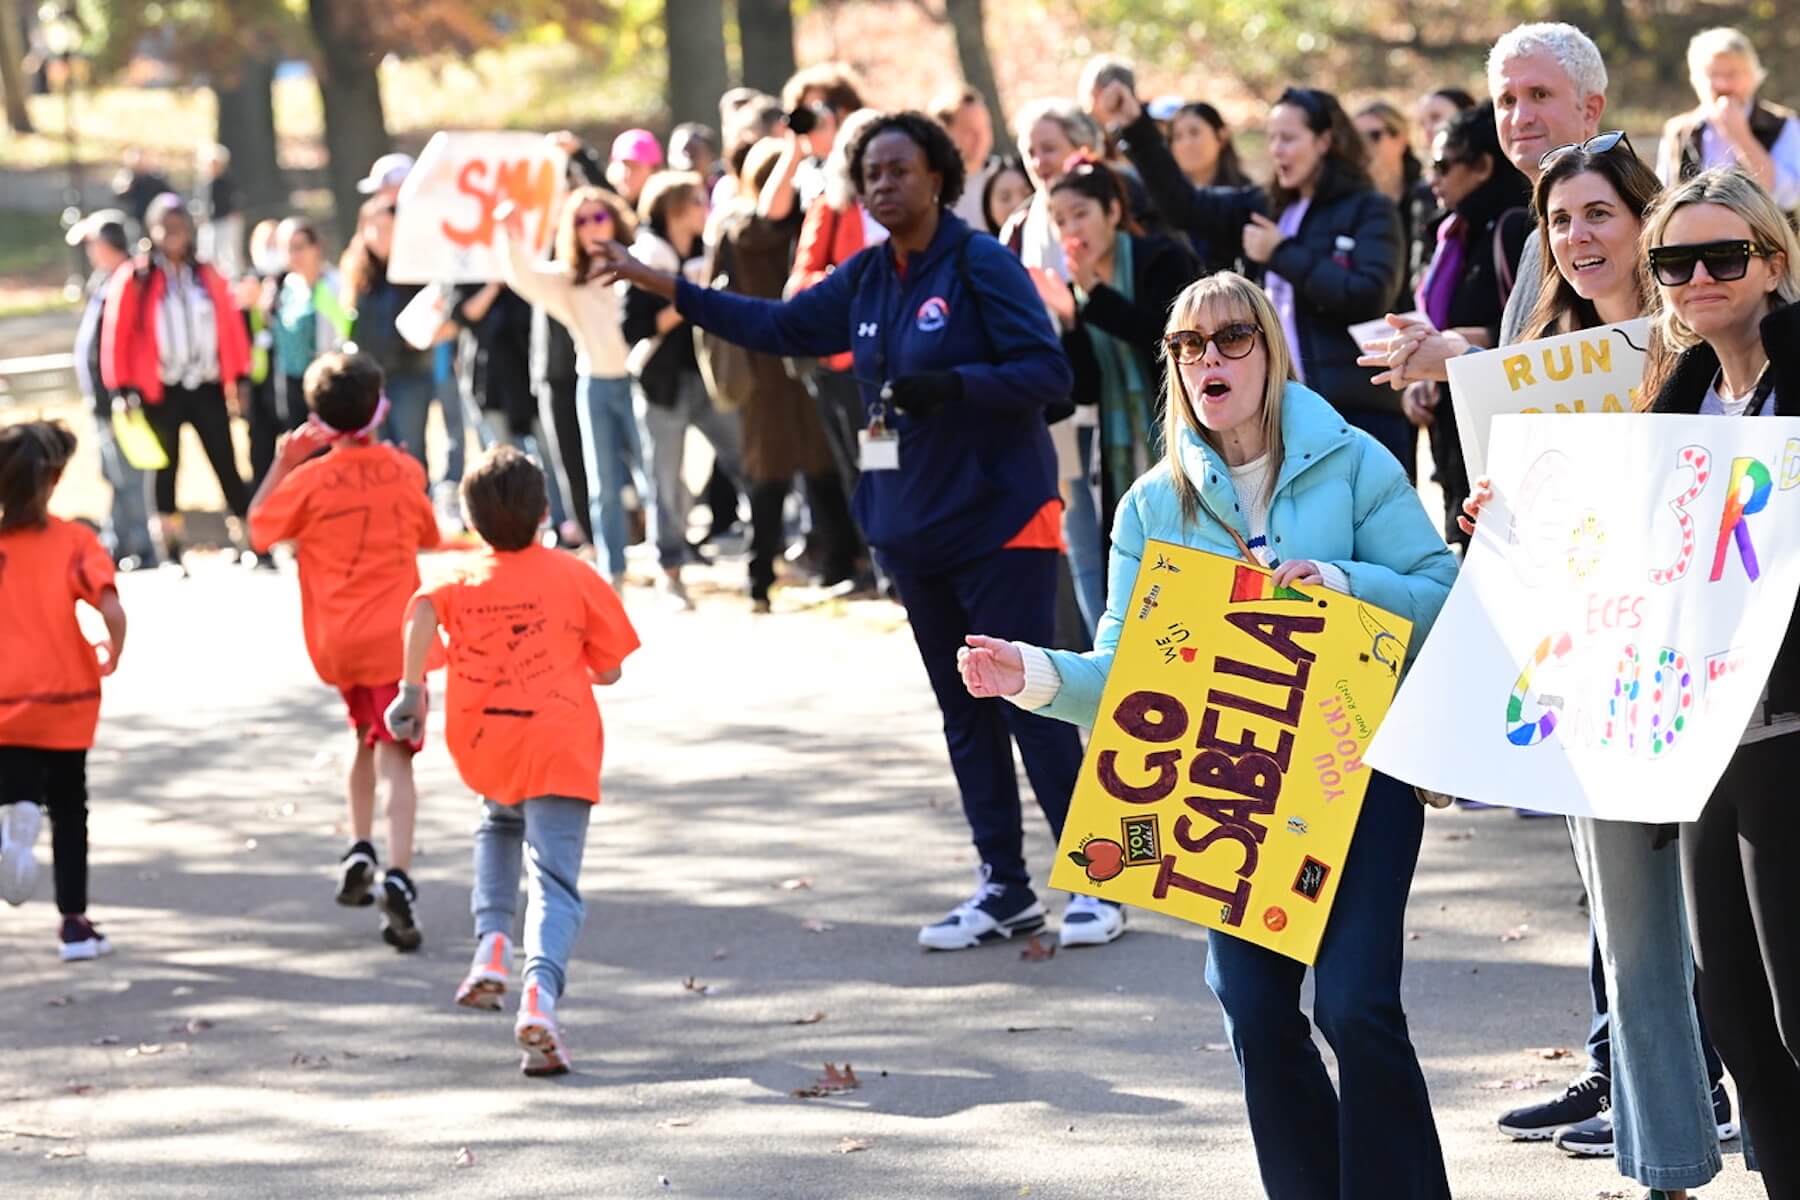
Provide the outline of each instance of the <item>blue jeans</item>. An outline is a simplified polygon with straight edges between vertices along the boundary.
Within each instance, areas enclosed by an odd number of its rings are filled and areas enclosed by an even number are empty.
[[[403,448],[429,471],[426,456],[426,428],[435,386],[432,376],[428,374],[395,373],[386,377],[385,390],[390,405],[383,431],[384,439]]]
[[[448,446],[444,479],[452,483],[459,483],[464,473],[466,449],[465,415],[460,386],[454,367],[454,341],[438,344],[434,358],[434,395],[440,409]]]
[[[564,992],[567,965],[584,920],[585,908],[578,886],[592,805],[585,800],[545,795],[510,806],[483,800],[483,815],[474,835],[474,880],[471,903],[477,941],[491,932],[513,936],[523,865],[529,888],[523,934],[526,962],[523,979],[527,987],[534,982],[555,998]]]
[[[1577,863],[1589,893],[1594,930],[1601,952],[1607,1012],[1612,1114],[1619,1171],[1648,1187],[1664,1189],[1696,1188],[1723,1169],[1711,1100],[1712,1087],[1695,1012],[1693,963],[1682,891],[1680,854],[1675,844],[1652,850],[1652,828],[1630,823],[1569,818]]]
[[[1063,512],[1063,533],[1077,601],[1091,639],[1095,634],[1106,603],[1107,531],[1102,529],[1094,489],[1090,482],[1093,448],[1098,430],[1085,426],[1076,430],[1080,457],[1085,469],[1081,478],[1067,481],[1068,503]]]
[[[156,555],[148,524],[148,492],[151,476],[132,465],[118,447],[109,418],[97,417],[95,423],[96,443],[100,453],[103,473],[113,492],[109,519],[104,534],[104,540],[115,559],[134,555],[148,563],[156,562]]]
[[[749,488],[742,469],[740,415],[714,407],[699,374],[684,376],[677,387],[674,402],[667,407],[645,402],[644,427],[649,436],[650,468],[654,493],[650,526],[662,568],[680,567],[687,557],[687,520],[691,499],[681,475],[688,428],[697,428],[712,446],[721,469],[742,489]]]
[[[540,423],[534,420],[532,434],[514,435],[507,428],[506,415],[496,412],[484,412],[481,423],[486,429],[486,436],[479,439],[486,444],[503,443],[512,446],[527,456],[543,470],[551,527],[558,530],[568,515],[559,481],[561,472],[545,452],[547,443]]]
[[[1405,909],[1422,838],[1424,811],[1410,788],[1382,774],[1373,773],[1314,970],[1314,1021],[1336,1054],[1341,1091],[1335,1091],[1299,1003],[1307,966],[1228,934],[1210,932],[1206,979],[1224,1009],[1226,1031],[1239,1067],[1263,1185],[1271,1200],[1448,1200],[1450,1192],[1426,1083],[1410,1038],[1401,1000]]]
[[[627,530],[623,492],[627,484],[634,486],[642,498],[650,495],[643,483],[643,453],[633,405],[632,385],[628,378],[598,378],[582,376],[578,381],[581,400],[578,410],[589,486],[591,524],[606,573],[613,578],[623,574],[626,567]]]

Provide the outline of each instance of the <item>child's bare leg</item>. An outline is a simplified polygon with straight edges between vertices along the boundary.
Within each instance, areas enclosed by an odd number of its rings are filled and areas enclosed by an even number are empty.
[[[359,730],[356,734],[356,749],[346,782],[348,810],[353,841],[370,841],[372,837],[376,776],[375,749],[367,744],[364,736]]]
[[[384,741],[377,744],[374,753],[375,770],[386,787],[389,840],[388,859],[390,866],[405,872],[411,871],[417,796],[412,767],[413,755],[407,747]]]

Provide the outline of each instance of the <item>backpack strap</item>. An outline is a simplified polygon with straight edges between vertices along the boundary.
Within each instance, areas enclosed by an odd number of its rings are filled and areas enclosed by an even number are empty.
[[[1516,277],[1516,265],[1506,252],[1504,234],[1508,219],[1517,214],[1526,214],[1527,210],[1522,206],[1504,210],[1495,221],[1492,245],[1492,258],[1494,265],[1499,299],[1503,308],[1506,304],[1514,287]]]

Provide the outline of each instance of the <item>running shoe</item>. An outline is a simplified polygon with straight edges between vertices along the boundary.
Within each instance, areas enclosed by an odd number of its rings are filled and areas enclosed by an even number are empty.
[[[1566,1153],[1579,1157],[1612,1157],[1615,1153],[1614,1125],[1608,1097],[1607,1107],[1595,1116],[1557,1130],[1552,1139],[1555,1146]]]
[[[512,944],[505,933],[493,932],[481,937],[467,975],[456,991],[455,1002],[458,1006],[498,1012],[502,1006],[502,998],[507,988],[508,968],[512,955]]]
[[[1559,1130],[1588,1120],[1606,1111],[1610,1103],[1610,1080],[1605,1074],[1590,1072],[1568,1087],[1559,1098],[1543,1103],[1522,1107],[1505,1113],[1498,1121],[1500,1130],[1517,1140],[1538,1141],[1553,1139]]]
[[[1121,936],[1126,929],[1126,916],[1122,907],[1093,896],[1077,894],[1072,895],[1066,908],[1060,931],[1060,945],[1064,948],[1107,944]]]
[[[374,903],[373,889],[378,868],[378,861],[375,849],[371,843],[360,839],[352,845],[341,858],[339,866],[339,884],[335,898],[337,903],[344,906],[363,907]]]
[[[89,960],[111,954],[113,949],[110,942],[85,915],[79,916],[65,916],[62,922],[60,956],[64,962]]]
[[[0,897],[13,906],[22,905],[34,895],[39,877],[39,866],[34,853],[35,843],[42,825],[42,812],[38,804],[26,800],[0,807]]]
[[[989,866],[984,863],[979,872],[981,882],[973,894],[941,920],[920,929],[919,942],[924,948],[938,950],[960,950],[1041,930],[1046,922],[1046,911],[1028,886],[1021,884],[1001,884],[992,881]]]
[[[515,1025],[515,1038],[523,1053],[520,1069],[523,1074],[533,1077],[555,1076],[568,1073],[572,1065],[555,1016],[554,1000],[540,991],[538,983],[528,983],[525,988]]]
[[[417,898],[416,890],[405,871],[392,867],[384,875],[379,900],[381,912],[380,926],[383,939],[390,945],[403,952],[415,950],[422,944],[422,932],[415,918],[414,909]]]

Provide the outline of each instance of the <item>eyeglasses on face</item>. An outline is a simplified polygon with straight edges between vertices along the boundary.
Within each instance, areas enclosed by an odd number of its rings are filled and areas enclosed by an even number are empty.
[[[604,226],[610,224],[612,219],[610,212],[601,209],[593,212],[578,213],[574,222],[575,228],[580,229],[591,225],[598,226]]]
[[[1389,137],[1398,137],[1397,133],[1384,127],[1378,126],[1362,130],[1362,135],[1370,144],[1378,144]]]
[[[1226,359],[1242,359],[1251,352],[1260,329],[1255,323],[1240,322],[1225,326],[1209,334],[1196,330],[1178,330],[1165,335],[1164,342],[1165,350],[1178,364],[1193,365],[1203,360],[1208,344],[1215,346]]]
[[[1745,277],[1751,257],[1766,257],[1773,252],[1746,240],[1722,240],[1703,243],[1664,245],[1651,248],[1649,252],[1649,264],[1658,281],[1665,286],[1673,287],[1687,284],[1692,280],[1697,263],[1703,262],[1711,279],[1718,282],[1732,282]]]
[[[1539,169],[1546,169],[1563,156],[1579,150],[1594,155],[1607,154],[1622,145],[1631,151],[1631,145],[1625,131],[1616,129],[1603,132],[1585,142],[1564,144],[1545,152],[1539,159]]]
[[[1450,157],[1446,158],[1435,158],[1431,161],[1429,169],[1432,174],[1439,177],[1447,175],[1450,171],[1459,166],[1465,165],[1465,160],[1457,157]]]

